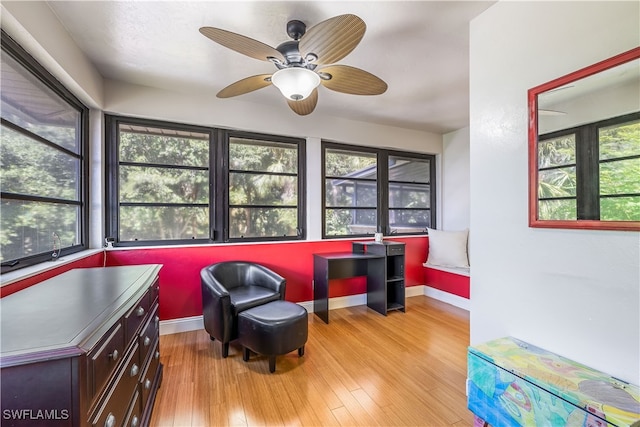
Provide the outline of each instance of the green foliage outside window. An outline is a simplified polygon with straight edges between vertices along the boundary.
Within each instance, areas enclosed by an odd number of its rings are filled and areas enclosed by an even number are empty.
[[[147,204],[142,206],[119,206],[119,237],[121,241],[142,240],[162,240],[205,239],[209,238],[209,136],[205,134],[197,134],[189,136],[161,136],[159,131],[154,129],[143,132],[131,132],[127,130],[130,126],[124,125],[119,135],[119,189],[120,203]]]
[[[236,138],[231,138],[229,145],[229,238],[276,237],[287,237],[296,236],[298,231],[298,152],[297,145],[292,144]]]
[[[599,191],[600,219],[606,221],[640,221],[640,121],[633,122],[600,128],[597,134],[597,149],[599,153],[598,174],[593,185],[598,185]],[[577,216],[576,190],[577,186],[576,161],[576,144],[575,133],[542,141],[538,143],[539,177],[538,195],[539,199],[539,218],[543,220],[575,220]]]

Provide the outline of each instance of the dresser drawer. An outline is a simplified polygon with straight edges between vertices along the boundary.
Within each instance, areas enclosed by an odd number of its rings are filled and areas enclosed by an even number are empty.
[[[156,279],[156,280],[150,288],[149,292],[150,294],[150,299],[151,307],[158,300],[159,296],[159,292],[160,288],[158,279]]]
[[[147,291],[144,295],[124,317],[125,333],[126,333],[125,338],[128,344],[135,336],[138,329],[147,317],[150,306],[150,291]]]
[[[136,389],[135,395],[130,406],[125,419],[123,426],[128,427],[140,427],[142,418],[141,413],[142,415],[140,393]]]
[[[154,346],[158,338],[159,328],[158,306],[156,303],[152,308],[151,314],[140,335],[139,339],[139,343],[141,350],[141,356],[140,360],[142,365],[145,365],[149,354],[151,350]]]
[[[146,407],[153,385],[159,366],[160,355],[159,350],[158,340],[156,340],[155,345],[152,350],[150,360],[148,365],[144,371],[141,381],[142,403],[142,407]]]
[[[95,350],[91,351],[88,356],[90,363],[90,378],[92,378],[91,397],[95,396],[96,392],[102,389],[105,383],[115,369],[119,364],[124,354],[125,346],[123,325],[118,321],[110,330],[100,342],[96,345]]]
[[[141,371],[139,363],[139,348],[136,342],[133,348],[127,357],[122,367],[118,372],[116,380],[107,391],[105,400],[91,420],[91,425],[101,427],[122,426],[133,396],[136,390]]]

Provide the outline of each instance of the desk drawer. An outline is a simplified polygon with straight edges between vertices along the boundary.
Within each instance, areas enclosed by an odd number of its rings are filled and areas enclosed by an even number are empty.
[[[405,252],[405,245],[403,244],[390,244],[392,245],[387,245],[387,255],[403,255]]]

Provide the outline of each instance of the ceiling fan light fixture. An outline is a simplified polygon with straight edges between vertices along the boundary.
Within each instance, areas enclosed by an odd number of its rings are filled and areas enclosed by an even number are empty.
[[[297,101],[307,98],[320,83],[320,78],[318,74],[306,68],[298,67],[287,68],[281,69],[274,73],[271,78],[272,83],[276,86],[287,99]]]

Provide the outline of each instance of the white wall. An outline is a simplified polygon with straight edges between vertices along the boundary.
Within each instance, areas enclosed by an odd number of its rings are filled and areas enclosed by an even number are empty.
[[[511,335],[636,384],[640,383],[640,232],[624,232],[538,229],[528,227],[527,183],[527,89],[637,46],[640,39],[640,2],[498,2],[471,23],[470,81],[471,93],[470,153],[471,161],[471,249],[474,259],[471,293],[471,340],[473,344],[503,336]]]
[[[470,224],[470,147],[469,140],[471,130],[467,127],[456,131],[443,135],[443,150],[441,166],[442,170],[442,197],[441,201],[442,221],[442,230],[460,230],[469,228]]]

